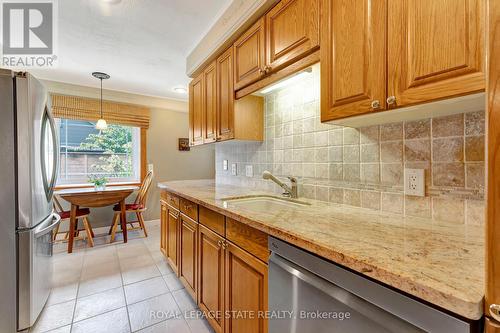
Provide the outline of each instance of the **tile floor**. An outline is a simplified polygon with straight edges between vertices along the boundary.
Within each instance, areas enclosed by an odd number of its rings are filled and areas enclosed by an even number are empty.
[[[109,236],[97,236],[95,240],[96,244],[94,248],[87,248],[85,241],[77,241],[73,255],[66,253],[67,244],[63,243],[56,244],[54,251],[54,288],[44,309],[35,325],[30,332],[37,333],[45,332],[50,333],[126,333],[130,332],[153,333],[199,333],[212,332],[207,322],[195,314],[198,309],[168,265],[159,249],[160,237],[159,221],[151,221],[146,224],[150,237],[144,238],[140,232],[129,232],[129,243],[124,244],[119,241],[109,245]]]

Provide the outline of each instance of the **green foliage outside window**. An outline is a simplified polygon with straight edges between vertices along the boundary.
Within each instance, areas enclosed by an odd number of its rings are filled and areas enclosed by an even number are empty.
[[[130,127],[115,125],[108,125],[107,129],[102,131],[98,134],[89,134],[85,141],[81,143],[79,149],[90,151],[96,151],[103,152],[109,156],[99,157],[100,164],[91,164],[90,168],[92,173],[103,173],[110,177],[129,177],[133,175],[132,156],[132,128]]]

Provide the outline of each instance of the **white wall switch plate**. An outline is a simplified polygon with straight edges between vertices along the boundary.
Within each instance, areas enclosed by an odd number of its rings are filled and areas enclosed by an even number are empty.
[[[236,163],[232,163],[231,166],[231,175],[236,176],[237,174],[237,165]]]
[[[228,160],[223,160],[223,170],[226,171],[228,170]]]
[[[425,169],[405,169],[404,187],[404,191],[406,195],[421,196],[421,197],[425,196]]]
[[[253,165],[246,165],[246,169],[245,171],[246,177],[253,177]]]
[[[148,164],[148,171],[153,172],[154,170],[154,166],[151,162],[151,164]]]

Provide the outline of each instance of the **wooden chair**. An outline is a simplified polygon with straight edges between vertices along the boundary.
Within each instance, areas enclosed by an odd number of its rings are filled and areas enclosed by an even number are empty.
[[[76,239],[82,239],[84,238],[79,236],[81,231],[85,231],[87,240],[90,247],[94,247],[93,237],[95,236],[88,218],[90,211],[88,208],[78,208],[76,214],[76,220],[74,232]],[[61,222],[54,231],[53,236],[54,241],[58,240],[57,239],[57,234],[65,233],[64,240],[69,240],[69,230],[65,232],[59,232],[59,228],[63,221],[68,221],[69,223],[71,211],[64,211],[56,196],[54,196],[53,199],[54,204],[54,208],[56,212],[61,218]],[[78,227],[80,218],[83,222],[83,228],[81,229]]]
[[[145,226],[143,217],[142,213],[147,209],[146,204],[147,195],[151,184],[152,183],[153,173],[151,170],[146,176],[143,181],[139,190],[136,198],[133,204],[126,204],[125,207],[127,213],[135,213],[137,217],[137,221],[128,221],[126,222],[132,226],[126,230],[136,230],[140,229],[143,230],[145,237],[148,237],[147,231]],[[120,205],[116,204],[113,208],[114,212],[113,222],[110,230],[111,238],[111,242],[114,242],[117,232],[122,232],[117,230],[120,223]],[[138,223],[138,226],[134,226],[134,223]]]

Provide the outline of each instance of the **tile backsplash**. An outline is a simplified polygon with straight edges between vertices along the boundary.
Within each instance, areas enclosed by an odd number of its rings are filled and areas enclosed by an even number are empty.
[[[281,192],[280,188],[261,177],[263,171],[268,170],[279,177],[293,176],[299,178],[299,194],[304,197],[417,217],[422,217],[457,223],[484,224],[485,122],[483,111],[415,121],[385,124],[357,129],[320,123],[319,90],[319,66],[314,66],[311,74],[302,81],[265,96],[265,140],[261,142],[224,142],[216,145],[216,179],[218,183],[233,184]],[[404,195],[404,168],[425,169],[426,181],[426,197]],[[253,165],[253,177],[245,177],[246,165]],[[232,163],[237,163],[237,176],[230,175]],[[229,170],[223,170],[223,160],[229,160]]]

